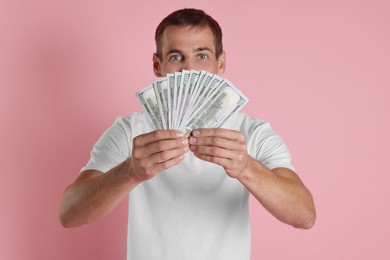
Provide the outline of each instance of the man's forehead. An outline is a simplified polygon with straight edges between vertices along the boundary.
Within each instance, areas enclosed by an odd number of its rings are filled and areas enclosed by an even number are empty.
[[[214,35],[211,30],[208,26],[176,26],[172,25],[167,27],[163,34],[161,43],[166,52],[172,50],[170,49],[180,50],[183,48],[187,48],[190,46],[194,51],[208,50],[214,53],[215,47]]]

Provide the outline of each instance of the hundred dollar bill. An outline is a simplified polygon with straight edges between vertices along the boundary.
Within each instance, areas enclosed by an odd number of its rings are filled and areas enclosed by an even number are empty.
[[[204,81],[206,77],[209,72],[205,71],[201,71],[199,75],[198,79],[190,95],[191,95],[191,100],[194,102],[190,102],[190,107],[192,107],[197,99],[197,98],[199,94],[201,88],[202,90],[202,86]]]
[[[177,125],[179,109],[180,104],[180,100],[182,84],[183,80],[182,79],[183,75],[182,72],[175,72],[174,75],[175,75],[175,79],[174,96],[173,109],[172,114],[173,112],[173,117],[172,128],[176,129]]]
[[[145,111],[146,111],[156,130],[160,130],[163,129],[162,121],[159,110],[159,106],[156,97],[154,90],[153,85],[150,85],[135,94],[136,95],[138,99]]]
[[[196,110],[205,103],[204,102],[215,90],[219,88],[224,79],[215,74],[208,73],[205,77],[203,84],[204,85],[198,93],[199,93],[196,100],[192,107],[187,109],[187,112],[185,117],[184,122],[188,121],[194,115],[194,111],[198,111]]]
[[[173,129],[173,110],[174,96],[175,80],[175,76],[172,72],[171,74],[167,74],[166,79],[167,79],[168,87],[168,124],[168,129]]]
[[[195,129],[200,128],[209,128],[220,127],[230,118],[235,114],[248,102],[248,98],[240,91],[228,80],[224,80],[219,88],[210,96],[206,99],[204,104],[197,110],[191,120],[187,122],[182,130],[187,133]]]
[[[194,99],[194,103],[193,103],[191,108],[188,109],[191,110],[191,112],[195,110],[202,99],[202,96],[206,94],[207,93],[207,89],[210,82],[214,75],[214,74],[208,72],[204,72],[204,77],[203,77],[201,82],[199,82],[198,87],[195,94],[194,92],[194,94],[196,97],[196,99]]]
[[[168,84],[165,77],[157,79],[153,82],[153,86],[159,107],[160,116],[162,121],[163,129],[168,129]]]
[[[191,94],[193,91],[195,87],[198,80],[199,76],[201,72],[200,71],[192,70],[191,69],[188,81],[185,88],[186,88],[185,93],[184,102],[183,100],[181,115],[181,120],[179,125],[181,125],[183,121],[185,121],[187,115],[190,108],[190,102],[193,102]]]
[[[185,107],[185,101],[186,97],[188,94],[188,85],[191,73],[191,72],[187,70],[183,70],[182,73],[182,77],[180,86],[179,90],[180,90],[178,103],[177,110],[177,118],[175,128],[178,129],[182,120],[183,114],[186,108]]]
[[[189,113],[192,111],[193,111],[194,106],[198,98],[199,92],[206,76],[209,73],[205,71],[200,71],[199,77],[198,75],[195,85],[192,88],[190,93],[188,94],[190,95],[189,98],[188,106],[186,108],[186,112],[184,116],[186,118],[188,118]]]

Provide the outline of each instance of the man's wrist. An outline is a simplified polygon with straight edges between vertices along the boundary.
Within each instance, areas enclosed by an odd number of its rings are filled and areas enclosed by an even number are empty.
[[[256,160],[250,157],[249,156],[248,161],[246,166],[243,170],[242,173],[238,176],[237,180],[244,184],[244,183],[248,183],[257,182],[261,177],[261,172],[263,172],[265,168],[263,164]]]
[[[116,171],[116,175],[124,181],[131,184],[131,186],[135,186],[142,182],[142,180],[135,175],[130,163],[129,159],[125,161],[120,165],[118,167],[118,171]]]

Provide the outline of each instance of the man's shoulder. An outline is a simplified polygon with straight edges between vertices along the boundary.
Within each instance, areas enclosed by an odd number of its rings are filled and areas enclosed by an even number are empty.
[[[147,114],[143,111],[138,111],[127,115],[119,116],[117,117],[116,122],[121,123],[128,123],[132,124],[133,123],[138,123],[136,122],[147,120]]]
[[[120,116],[117,117],[114,123],[114,124],[119,125],[123,125],[127,127],[133,128],[141,125],[148,126],[150,125],[149,120],[149,119],[146,112],[142,111],[138,112],[134,112],[128,115]]]
[[[116,134],[121,133],[125,133],[126,135],[135,136],[139,134],[152,131],[153,127],[152,124],[148,118],[147,114],[145,112],[141,111],[142,112],[134,112],[131,114],[123,116],[118,116],[108,130],[111,134],[116,133]]]
[[[269,127],[269,122],[261,119],[252,117],[244,113],[240,112],[236,114],[228,121],[227,121],[225,126],[222,127],[226,128],[236,130],[243,132],[247,132],[247,131],[251,132],[254,128],[265,127]]]

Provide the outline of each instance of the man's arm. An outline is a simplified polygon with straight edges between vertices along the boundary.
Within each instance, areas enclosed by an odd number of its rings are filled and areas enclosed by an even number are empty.
[[[132,156],[127,160],[118,166],[105,173],[94,170],[85,171],[80,174],[74,183],[69,186],[64,192],[62,202],[60,208],[60,221],[64,227],[75,227],[95,221],[108,213],[119,204],[122,199],[141,182],[151,179],[162,170],[167,169],[181,162],[188,151],[188,141],[180,131],[170,130],[160,130],[138,136],[133,139],[133,145]]]
[[[243,184],[248,190],[270,213],[280,220],[295,227],[302,228],[311,228],[315,221],[315,208],[312,196],[308,189],[304,185],[296,173],[286,168],[278,168],[271,170],[267,169],[262,163],[250,157],[247,153],[247,147],[245,141],[245,137],[241,132],[225,129],[217,128],[215,129],[205,129],[195,130],[190,140],[190,150],[194,152],[195,156],[203,160],[215,163],[223,167],[230,177],[235,178]]]
[[[129,174],[126,162],[125,162],[106,173],[94,170],[83,171],[73,183],[64,192],[62,202],[60,208],[60,221],[64,227],[76,227],[85,224],[91,223],[108,213],[119,204],[119,203],[140,181]]]
[[[289,224],[295,227],[309,229],[314,225],[315,219],[315,209],[313,199],[311,194],[294,171],[286,168],[276,168],[271,171],[259,162],[249,157],[248,165],[241,175],[237,178],[254,196],[269,212],[282,222]]]

